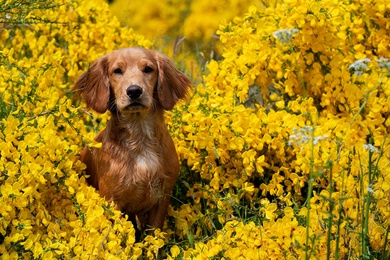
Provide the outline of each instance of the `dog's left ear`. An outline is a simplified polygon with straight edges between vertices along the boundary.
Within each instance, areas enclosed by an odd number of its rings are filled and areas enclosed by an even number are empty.
[[[171,110],[178,101],[180,99],[184,99],[186,96],[191,86],[191,82],[186,75],[177,69],[169,58],[161,54],[156,53],[156,58],[158,66],[158,74],[157,93],[159,104],[166,110]]]
[[[86,103],[87,107],[91,108],[100,113],[104,113],[108,108],[110,93],[108,74],[108,60],[107,56],[103,56],[93,63],[91,64],[90,68],[79,77],[74,86],[72,90],[76,92],[76,94],[82,96]]]

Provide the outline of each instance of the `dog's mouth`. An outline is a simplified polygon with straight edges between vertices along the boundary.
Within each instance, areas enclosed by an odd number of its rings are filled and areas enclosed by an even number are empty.
[[[126,106],[125,106],[124,110],[131,112],[136,112],[141,110],[145,110],[146,108],[147,107],[143,104],[139,102],[133,101],[135,102],[132,102]]]

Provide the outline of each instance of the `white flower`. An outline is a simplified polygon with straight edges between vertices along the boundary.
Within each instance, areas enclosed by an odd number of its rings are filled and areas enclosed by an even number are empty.
[[[291,145],[295,144],[299,146],[300,146],[307,143],[312,140],[312,132],[314,131],[314,127],[310,126],[305,126],[304,128],[298,129],[294,128],[293,130],[293,134],[289,136],[289,140],[288,144]],[[329,137],[326,135],[320,136],[314,137],[313,141],[313,145],[315,146],[319,143],[318,142],[327,138]]]
[[[319,136],[314,138],[313,143],[314,146],[317,145],[318,142],[327,138],[329,137],[326,135],[323,136]]]
[[[375,192],[373,188],[372,184],[369,184],[367,188],[367,191],[372,194],[375,194]]]
[[[290,29],[283,29],[273,32],[273,36],[281,42],[284,43],[291,42],[292,40],[293,34],[295,34],[299,32],[301,30],[293,28],[288,28]]]
[[[369,62],[370,64],[371,60],[367,58],[363,58],[365,59],[361,59],[357,60],[348,67],[349,70],[353,70],[354,74],[357,76],[358,76],[362,75],[367,68]]]
[[[289,138],[289,145],[295,144],[299,146],[306,143],[310,140],[311,136],[311,135],[307,134],[310,133],[313,129],[314,128],[307,126],[304,127],[300,129],[294,128],[293,131],[293,135],[290,135]]]
[[[377,148],[371,144],[363,144],[364,149],[368,150],[373,153],[376,152],[374,153],[379,153],[379,152],[378,148]]]
[[[384,58],[382,57],[376,60],[376,61],[378,64],[380,68],[386,68],[390,73],[390,59],[388,58]]]

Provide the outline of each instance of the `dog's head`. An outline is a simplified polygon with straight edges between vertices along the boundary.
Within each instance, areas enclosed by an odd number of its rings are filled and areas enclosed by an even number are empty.
[[[88,106],[98,112],[103,114],[108,108],[111,112],[116,111],[123,114],[146,111],[160,107],[166,110],[171,110],[179,99],[183,99],[186,95],[191,84],[190,80],[183,73],[179,71],[167,57],[157,52],[140,48],[128,48],[114,51],[100,58],[92,64],[88,70],[82,74],[75,84],[73,90],[77,91],[83,98]]]

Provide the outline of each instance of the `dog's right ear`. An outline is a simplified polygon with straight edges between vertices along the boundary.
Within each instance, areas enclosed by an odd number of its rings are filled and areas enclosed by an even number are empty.
[[[90,65],[89,69],[80,76],[72,89],[74,91],[83,98],[87,105],[87,107],[94,109],[97,113],[104,113],[108,108],[110,93],[109,87],[108,68],[108,60],[107,56],[103,56],[96,61]]]
[[[187,95],[188,92],[191,87],[191,82],[186,75],[177,69],[169,58],[159,53],[155,52],[155,55],[158,67],[158,74],[157,93],[159,104],[166,110],[172,110],[174,106],[178,101],[180,99],[184,99]]]

